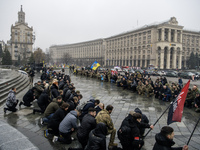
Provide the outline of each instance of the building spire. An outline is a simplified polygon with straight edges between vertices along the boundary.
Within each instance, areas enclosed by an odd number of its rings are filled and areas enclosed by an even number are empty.
[[[21,23],[25,23],[25,13],[23,12],[22,5],[21,6],[21,11],[18,12],[18,22]]]

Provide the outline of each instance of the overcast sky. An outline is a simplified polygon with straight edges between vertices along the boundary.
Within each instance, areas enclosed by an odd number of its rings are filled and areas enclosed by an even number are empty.
[[[184,26],[184,28],[193,30],[200,31],[200,8],[200,0],[0,0],[0,40],[4,40],[6,43],[10,38],[10,33],[11,25],[15,23],[18,19],[18,12],[23,4],[23,10],[25,13],[25,22],[27,22],[30,27],[33,26],[33,29],[36,35],[36,40],[33,48],[41,47],[44,51],[52,45],[59,44],[67,44],[74,43],[108,37],[114,35],[127,31],[132,30],[135,28],[150,24],[156,22],[160,22],[168,20],[171,17],[176,17],[179,24]]]

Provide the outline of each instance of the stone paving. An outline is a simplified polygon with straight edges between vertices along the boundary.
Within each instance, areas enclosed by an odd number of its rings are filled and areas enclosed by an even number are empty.
[[[120,126],[122,121],[127,115],[129,111],[134,110],[137,106],[141,109],[144,114],[146,114],[149,119],[152,125],[162,113],[166,109],[170,102],[164,102],[154,98],[147,98],[144,96],[139,96],[135,93],[128,90],[123,90],[115,85],[106,82],[102,82],[95,79],[88,78],[84,76],[72,76],[72,82],[75,84],[76,90],[80,90],[83,96],[82,102],[89,100],[91,98],[97,98],[106,105],[111,104],[115,107],[111,115],[113,121],[116,129],[118,130]],[[1,106],[0,111],[0,120],[6,122],[14,127],[22,133],[29,138],[30,141],[34,144],[40,149],[56,149],[61,150],[66,149],[71,146],[72,147],[81,147],[77,140],[73,141],[73,143],[69,145],[57,143],[51,143],[52,137],[47,138],[49,139],[44,138],[43,134],[43,130],[46,129],[46,126],[41,126],[39,121],[42,116],[41,114],[32,115],[32,108],[22,107],[18,112],[12,113],[3,114],[3,106]],[[199,113],[195,113],[193,109],[184,108],[183,116],[181,123],[174,123],[170,125],[175,131],[175,136],[174,141],[176,142],[176,146],[183,146],[187,141],[200,115]],[[155,124],[154,130],[151,131],[145,139],[145,144],[142,150],[151,150],[155,142],[155,134],[158,133],[163,126],[167,125],[167,111],[156,125]],[[189,145],[190,150],[200,150],[200,123],[197,127]],[[23,95],[27,92],[28,88],[27,88],[16,96],[18,99],[22,99]],[[36,74],[34,82],[40,79],[39,74]],[[170,79],[170,81],[176,81],[179,79]],[[118,142],[120,147],[119,141],[116,135],[116,142]],[[109,137],[107,137],[107,142],[108,144]],[[194,83],[199,84],[199,81]],[[156,78],[155,76],[151,78]],[[186,83],[186,81],[183,82]]]

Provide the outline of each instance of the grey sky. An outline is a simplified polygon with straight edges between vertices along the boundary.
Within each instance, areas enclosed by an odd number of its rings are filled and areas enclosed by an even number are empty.
[[[114,35],[139,27],[156,22],[161,22],[170,19],[170,17],[176,17],[180,25],[183,25],[187,29],[200,31],[200,21],[199,17],[200,11],[199,7],[200,5],[200,0],[0,0],[0,16],[1,20],[0,29],[0,40],[4,40],[6,43],[10,38],[10,29],[12,24],[15,24],[18,18],[17,14],[20,9],[20,5],[23,5],[23,10],[26,14],[26,21],[30,27],[32,25],[36,35],[36,39],[34,47],[40,47],[44,50],[52,45],[59,44],[67,44],[108,37]],[[138,21],[138,27],[137,24],[137,19]]]

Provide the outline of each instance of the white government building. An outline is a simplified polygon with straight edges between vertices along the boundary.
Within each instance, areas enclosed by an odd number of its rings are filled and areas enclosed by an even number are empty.
[[[171,17],[170,20],[160,23],[156,24],[146,25],[140,28],[119,34],[106,38],[72,44],[58,45],[51,46],[49,49],[50,50],[50,54],[54,62],[60,62],[66,52],[72,57],[73,61],[72,63],[83,66],[86,65],[91,65],[94,61],[98,61],[102,66],[110,67],[111,66],[135,66],[145,68],[151,64],[160,69],[179,69],[187,67],[187,61],[189,57],[191,52],[198,53],[199,55],[200,43],[200,31],[193,31],[185,30],[183,26],[179,25],[175,17]]]

